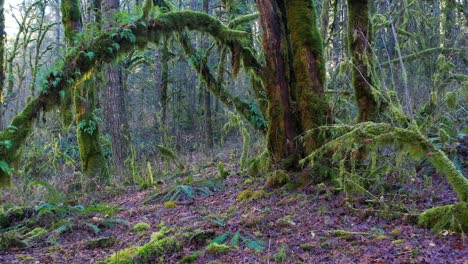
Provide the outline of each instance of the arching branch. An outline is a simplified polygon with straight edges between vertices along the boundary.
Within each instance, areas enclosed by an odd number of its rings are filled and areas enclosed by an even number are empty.
[[[32,129],[33,123],[41,111],[48,111],[57,107],[60,103],[61,94],[83,80],[99,67],[116,59],[120,55],[127,53],[136,45],[140,48],[144,48],[149,42],[158,43],[161,35],[184,31],[186,29],[208,33],[221,45],[232,47],[239,44],[241,39],[248,34],[244,32],[230,29],[222,24],[219,20],[204,13],[188,11],[165,13],[150,21],[138,20],[128,24],[120,26],[109,32],[104,33],[88,43],[77,44],[75,50],[67,55],[60,69],[47,74],[40,88],[41,94],[29,102],[23,111],[15,117],[8,128],[0,133],[0,186],[10,185],[11,180],[10,176],[11,172],[10,167],[19,160],[21,148]]]

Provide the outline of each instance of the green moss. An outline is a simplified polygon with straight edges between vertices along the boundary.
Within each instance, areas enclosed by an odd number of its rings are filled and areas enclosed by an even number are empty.
[[[182,263],[191,263],[195,262],[202,253],[203,252],[197,251],[195,252],[190,255],[183,257],[181,261],[179,262]]]
[[[169,233],[172,231],[172,230],[163,225],[161,227],[160,225],[160,230],[151,234],[151,241],[154,241],[162,239]]]
[[[273,258],[274,258],[275,261],[280,262],[285,261],[287,260],[286,247],[284,246],[282,246],[280,250],[275,254]]]
[[[24,241],[22,241],[17,233],[13,231],[11,231],[9,232],[0,234],[0,249],[6,250],[7,249],[15,247],[20,248],[24,248],[28,246]]]
[[[115,238],[116,237],[111,236],[109,237],[105,237],[94,239],[88,240],[85,245],[85,248],[90,249],[102,248],[106,248],[114,246],[116,241]]]
[[[162,239],[154,240],[148,243],[137,249],[137,253],[139,257],[146,261],[153,260],[158,257],[165,256],[163,255],[174,253],[178,251],[180,247],[178,242],[175,237],[167,237]]]
[[[424,212],[420,215],[418,224],[424,227],[429,228],[434,232],[438,232],[442,230],[448,230],[456,232],[461,232],[468,233],[468,203],[464,202],[460,202],[453,205],[440,206],[432,208]]]
[[[75,38],[76,34],[80,32],[82,26],[81,17],[81,9],[79,0],[63,0],[61,4],[62,23],[63,23],[65,31],[65,36],[68,42],[72,43]]]
[[[132,231],[137,232],[144,232],[150,230],[151,226],[148,224],[144,222],[140,222],[136,224],[135,224],[132,229]]]
[[[315,7],[312,0],[290,0],[285,2],[287,13],[287,18],[288,28],[290,32],[293,57],[293,64],[296,83],[296,86],[292,92],[293,96],[297,98],[298,110],[300,117],[300,124],[302,131],[309,131],[327,123],[328,102],[324,94],[325,74],[325,64],[323,56],[323,44],[317,24],[317,16]],[[308,136],[304,138],[305,153],[309,153],[321,145],[324,138],[318,133],[312,132],[313,135]]]
[[[177,205],[177,201],[168,201],[164,203],[164,206],[169,209],[172,209],[176,207]]]
[[[39,228],[34,228],[34,229],[27,233],[23,236],[23,241],[27,244],[37,239],[39,239],[45,236],[48,232],[46,229],[37,227]]]
[[[121,251],[117,252],[108,258],[102,261],[97,262],[103,264],[116,264],[149,263],[155,263],[161,260],[159,259],[165,256],[179,251],[180,247],[177,237],[173,236],[165,237],[171,230],[161,224],[159,231],[152,234],[151,237],[151,241],[139,247],[132,246]]]
[[[241,46],[240,40],[248,34],[241,31],[231,30],[222,24],[219,20],[206,14],[186,11],[162,14],[152,20],[147,22],[145,26],[137,20],[99,35],[87,43],[80,43],[75,50],[69,52],[64,60],[63,66],[55,72],[60,72],[60,77],[52,72],[44,77],[44,81],[39,88],[42,92],[40,96],[30,101],[24,110],[13,119],[12,126],[18,129],[12,132],[6,130],[0,133],[0,141],[8,140],[12,142],[11,147],[0,146],[0,161],[4,161],[9,167],[13,167],[20,157],[20,149],[31,130],[33,122],[42,110],[49,111],[60,105],[60,92],[67,92],[73,87],[89,77],[94,68],[114,60],[119,56],[131,51],[135,44],[135,39],[128,36],[133,36],[145,42],[159,42],[161,36],[176,32],[181,32],[186,29],[200,31],[210,34],[220,43],[230,47],[239,46],[244,57],[248,57],[247,49]],[[0,169],[0,186],[8,186],[11,182],[9,172]],[[67,7],[63,7],[66,12],[72,11],[69,18],[64,19],[77,21],[76,6],[72,5]],[[260,71],[261,67],[256,61],[255,57],[251,56],[249,64],[250,68]],[[250,113],[251,106],[244,102],[244,108]],[[73,84],[67,82],[74,79]],[[94,56],[89,56],[91,51]]]
[[[137,251],[137,247],[130,247],[123,250],[117,252],[108,258],[102,261],[99,261],[95,264],[132,264],[134,263],[133,259],[138,255]]]
[[[216,256],[224,254],[230,251],[230,247],[224,244],[219,244],[214,242],[207,246],[206,251],[206,252]]]
[[[316,246],[312,243],[304,243],[306,244],[301,244],[300,247],[302,249],[305,251],[308,251],[314,248]]]
[[[245,190],[238,194],[236,201],[239,202],[248,201],[252,201],[265,197],[265,192],[261,190],[254,191],[247,189],[249,190]]]
[[[230,172],[229,171],[225,169],[224,165],[220,160],[217,165],[218,170],[218,174],[221,179],[226,179],[230,174]]]
[[[34,257],[26,255],[20,254],[16,254],[15,257],[20,260],[25,261],[34,261],[35,259]]]
[[[249,174],[253,177],[257,177],[261,175],[270,171],[271,162],[271,158],[268,151],[266,150],[260,154],[260,155],[256,157],[251,159],[248,163],[248,170]]]
[[[278,188],[283,186],[291,182],[291,180],[288,174],[288,173],[283,170],[277,170],[269,175],[266,180],[265,185],[265,187],[270,188]]]

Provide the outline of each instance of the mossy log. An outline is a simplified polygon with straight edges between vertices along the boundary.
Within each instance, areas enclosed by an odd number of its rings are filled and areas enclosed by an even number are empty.
[[[429,228],[434,232],[438,232],[442,230],[448,230],[456,232],[461,232],[468,233],[468,203],[464,202],[460,202],[453,205],[439,206],[430,209],[424,212],[420,215],[418,224],[424,227]]]
[[[77,45],[75,49],[66,56],[60,68],[46,75],[40,88],[41,94],[29,102],[24,109],[13,120],[10,126],[0,133],[0,160],[10,167],[20,159],[21,148],[31,131],[33,123],[41,111],[49,111],[60,105],[61,94],[65,93],[90,76],[92,71],[103,65],[115,60],[121,55],[127,53],[136,46],[143,49],[149,42],[158,44],[161,36],[171,34],[175,32],[182,32],[186,29],[208,33],[219,43],[232,49],[237,46],[241,46],[240,40],[248,35],[244,32],[230,29],[215,18],[203,13],[188,11],[164,13],[149,21],[138,20],[102,33],[91,41]],[[0,185],[5,186],[11,184],[10,170],[0,169]]]

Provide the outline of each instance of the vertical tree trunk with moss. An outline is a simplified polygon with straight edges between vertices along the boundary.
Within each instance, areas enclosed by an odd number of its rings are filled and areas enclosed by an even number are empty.
[[[268,148],[275,162],[280,164],[287,169],[296,166],[299,159],[322,144],[324,139],[315,128],[327,123],[328,104],[324,92],[325,70],[322,41],[317,25],[316,11],[311,0],[292,0],[288,1],[280,0],[271,1],[265,0],[256,0],[257,5],[263,30],[263,44],[266,60],[265,77],[265,88],[269,102],[268,109],[268,120],[269,126],[267,136]],[[311,132],[306,136],[304,135],[307,131]]]
[[[444,6],[442,11],[443,13],[443,25],[444,47],[453,47],[455,39],[455,29],[454,31],[456,24],[456,1],[454,0],[447,0],[443,1]]]
[[[5,29],[4,8],[4,0],[0,0],[0,130],[4,129],[3,128],[3,97],[5,78],[5,74],[4,67],[5,63],[4,59],[5,53],[4,55],[5,43]]]
[[[378,106],[377,99],[372,92],[372,84],[373,86],[372,74],[374,62],[371,46],[371,40],[372,36],[371,23],[369,20],[369,12],[370,4],[368,0],[348,0],[348,31],[347,29],[349,50],[352,60],[353,65],[352,76],[353,85],[358,107],[358,122],[372,121],[375,120],[378,114]]]
[[[167,125],[167,112],[168,90],[168,85],[169,69],[168,65],[169,55],[168,45],[167,40],[164,40],[161,50],[161,88],[160,86],[161,92],[161,104],[162,118],[162,125],[165,126]]]
[[[100,143],[98,122],[94,112],[95,108],[95,98],[94,89],[87,89],[86,86],[91,85],[91,80],[85,80],[82,84],[75,88],[73,96],[75,108],[77,128],[77,135],[82,165],[82,170],[84,174],[99,183],[104,183],[108,182],[109,178],[107,163],[103,154]],[[64,26],[67,45],[71,47],[76,36],[82,29],[82,22],[80,4],[79,0],[62,0],[61,6],[62,20]],[[66,108],[70,107],[72,94],[65,94],[63,103],[62,111],[69,111]],[[95,188],[94,183],[90,184],[91,189]]]
[[[205,132],[205,139],[206,145],[208,149],[212,149],[214,145],[213,134],[213,123],[212,119],[211,102],[211,95],[209,91],[208,92],[207,84],[203,84],[204,99],[204,103],[205,127],[206,131]],[[210,1],[208,0],[203,0],[202,7],[203,5],[203,12],[209,14],[209,7]],[[202,42],[202,47],[204,51],[208,48],[208,44],[205,39]]]
[[[108,65],[104,70],[107,83],[105,87],[105,101],[103,102],[105,111],[105,116],[107,128],[111,136],[112,150],[112,157],[119,175],[124,175],[126,167],[124,162],[128,159],[129,153],[129,145],[130,141],[129,126],[128,126],[124,87],[122,81],[122,69],[120,64],[116,62]],[[101,6],[105,24],[103,28],[109,28],[113,26],[114,22],[114,13],[118,12],[119,8],[119,0],[103,0]]]

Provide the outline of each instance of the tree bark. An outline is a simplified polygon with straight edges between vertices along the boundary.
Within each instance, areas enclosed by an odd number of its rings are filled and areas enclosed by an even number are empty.
[[[3,128],[3,103],[5,76],[5,71],[4,67],[5,63],[4,59],[5,53],[4,55],[5,43],[5,28],[4,7],[4,0],[0,0],[0,130],[4,129]]]
[[[74,89],[74,101],[77,129],[77,137],[79,146],[82,170],[85,175],[94,180],[100,183],[107,183],[109,179],[108,167],[102,150],[100,142],[98,121],[95,116],[95,95],[93,89],[88,89],[92,84],[92,80],[86,80]],[[66,40],[68,46],[72,46],[77,34],[82,31],[82,20],[79,0],[62,0],[61,7],[63,25],[64,25]],[[67,116],[72,115],[69,111],[71,105],[72,91],[62,97],[62,117],[66,123],[73,119]],[[89,187],[94,190],[95,183],[90,183]]]
[[[213,126],[211,106],[211,95],[207,87],[206,83],[203,85],[204,101],[205,128],[205,139],[206,145],[208,149],[212,149],[214,145],[213,134]],[[204,13],[209,14],[209,7],[210,1],[208,0],[203,0],[203,11]],[[202,40],[202,48],[204,51],[208,48],[208,44],[206,40]]]
[[[279,0],[272,1],[264,0],[256,0],[257,6],[260,13],[260,19],[263,30],[263,44],[266,60],[264,83],[267,96],[269,102],[268,109],[268,122],[267,145],[274,161],[286,169],[297,167],[297,163],[305,152],[309,152],[321,145],[323,138],[313,130],[310,136],[303,137],[304,133],[327,123],[328,104],[324,94],[325,69],[323,61],[323,46],[317,26],[317,21],[315,8],[310,0],[293,0],[289,1]]]
[[[107,65],[104,71],[107,82],[104,89],[105,99],[103,103],[104,105],[106,123],[107,129],[111,136],[113,162],[117,170],[119,175],[123,176],[126,168],[125,163],[129,154],[129,148],[130,138],[128,126],[125,96],[125,93],[122,81],[122,67],[118,62]],[[101,8],[104,19],[104,28],[111,28],[114,24],[114,13],[119,10],[119,0],[103,0]]]
[[[372,73],[374,65],[374,61],[372,52],[371,41],[372,36],[371,25],[369,19],[369,6],[370,4],[368,0],[348,0],[348,38],[349,52],[351,56],[353,64],[352,77],[358,108],[358,122],[374,121],[378,114],[378,103],[376,98],[372,92],[373,81],[372,78]]]

